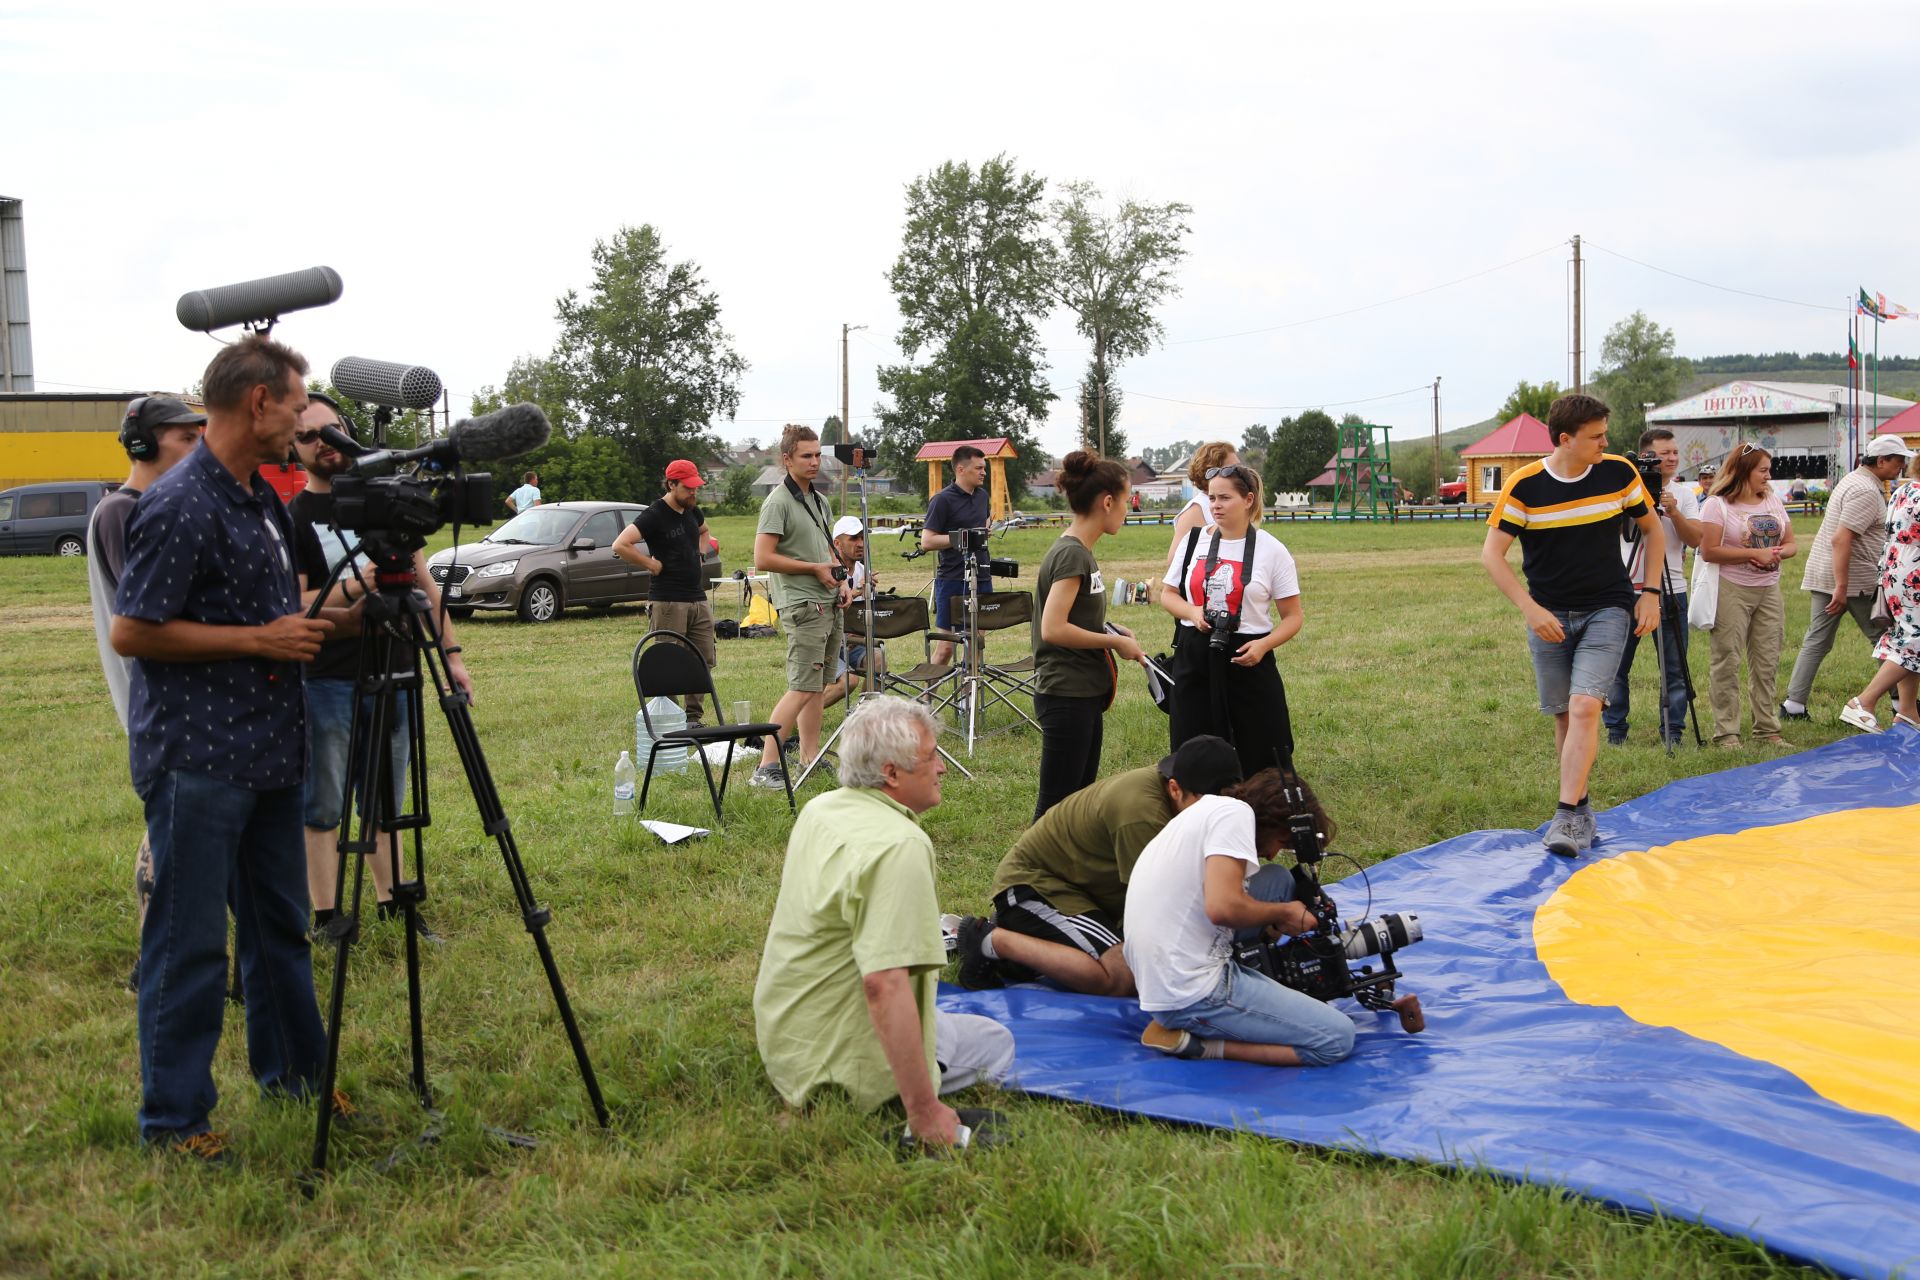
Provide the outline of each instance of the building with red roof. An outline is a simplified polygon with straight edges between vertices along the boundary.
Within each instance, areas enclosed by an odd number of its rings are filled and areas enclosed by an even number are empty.
[[[1504,484],[1516,468],[1543,457],[1552,451],[1548,429],[1545,424],[1524,411],[1460,452],[1467,464],[1468,476],[1468,502],[1474,504],[1491,503],[1496,500]]]

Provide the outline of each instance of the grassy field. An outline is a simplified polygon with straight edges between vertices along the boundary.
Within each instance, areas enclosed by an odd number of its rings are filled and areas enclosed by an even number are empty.
[[[295,1188],[310,1142],[310,1114],[254,1096],[235,1018],[216,1062],[223,1101],[214,1115],[245,1157],[238,1171],[190,1169],[137,1148],[134,1001],[120,987],[135,950],[129,864],[141,817],[97,663],[81,561],[0,559],[0,635],[0,984],[0,1273],[61,1276],[612,1275],[1024,1276],[1357,1273],[1414,1276],[1763,1276],[1793,1271],[1753,1246],[1677,1221],[1631,1220],[1539,1188],[1004,1096],[1022,1141],[987,1160],[899,1164],[886,1146],[887,1124],[834,1105],[790,1117],[765,1082],[753,1047],[750,995],[790,820],[779,793],[734,791],[723,832],[671,849],[611,811],[611,765],[633,736],[628,657],[646,622],[634,606],[538,626],[482,616],[460,628],[478,688],[475,716],[539,896],[554,909],[553,942],[615,1117],[611,1131],[597,1131],[492,843],[480,832],[443,727],[433,726],[428,917],[449,940],[425,960],[429,1070],[447,1114],[446,1139],[384,1173],[375,1166],[419,1125],[406,1082],[405,986],[396,927],[369,924],[349,992],[342,1079],[369,1118],[335,1140],[336,1174],[309,1200]],[[1478,570],[1475,526],[1276,527],[1301,564],[1307,627],[1282,652],[1302,766],[1342,826],[1338,845],[1369,863],[1473,828],[1537,826],[1551,810],[1550,724],[1536,712],[1520,621]],[[1038,741],[1028,731],[987,740],[924,823],[938,848],[943,902],[977,911],[995,864],[1030,810]],[[1688,747],[1671,759],[1657,748],[1651,659],[1637,672],[1635,741],[1601,756],[1592,795],[1601,808],[1741,759]],[[1105,770],[1145,763],[1165,750],[1165,724],[1132,672],[1106,730]],[[780,691],[782,641],[723,641],[717,685],[763,714]],[[1829,717],[1872,667],[1849,632],[1815,688],[1816,723],[1786,726],[1796,745],[1813,746],[1845,732]],[[1165,533],[1138,529],[1101,545],[1108,579],[1146,577],[1165,556]],[[697,772],[658,784],[648,816],[707,825],[712,813]],[[881,583],[915,589],[928,572],[879,546]],[[998,543],[1031,574],[1052,535],[1034,529]],[[1115,611],[1160,648],[1171,625],[1157,609]],[[716,521],[730,568],[750,540],[747,520]],[[538,1150],[516,1151],[485,1136],[488,1123],[540,1135]],[[1787,666],[1806,623],[1806,596],[1789,590]],[[1693,654],[1704,717],[1705,652]]]

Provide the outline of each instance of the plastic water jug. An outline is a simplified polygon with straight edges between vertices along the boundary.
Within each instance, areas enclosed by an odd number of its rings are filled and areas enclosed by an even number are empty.
[[[646,715],[636,712],[636,740],[635,761],[644,762],[653,742],[647,731],[647,716],[651,716],[655,730],[663,738],[686,728],[685,711],[669,698],[658,696],[647,702]],[[655,758],[654,770],[656,774],[682,772],[687,764],[686,751],[683,747],[662,750]]]

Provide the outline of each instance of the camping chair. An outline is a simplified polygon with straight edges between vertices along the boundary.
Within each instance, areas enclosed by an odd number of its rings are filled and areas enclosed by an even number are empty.
[[[1033,694],[1035,663],[1031,651],[1019,659],[998,663],[989,662],[985,652],[990,632],[1033,624],[1033,596],[1027,591],[983,592],[977,606],[979,656],[976,675],[970,675],[964,653],[959,665],[960,681],[951,699],[956,718],[967,723],[965,732],[970,748],[974,738],[981,735],[979,719],[990,703],[996,700],[1011,709],[1019,719],[1038,730],[1037,720],[1008,695],[1015,693]],[[963,631],[959,638],[963,645],[976,642]],[[1001,728],[1017,727],[1016,721]]]
[[[775,724],[726,724],[724,709],[704,659],[684,634],[667,630],[652,630],[636,646],[632,661],[632,674],[643,720],[652,739],[638,809],[644,811],[658,753],[663,749],[686,747],[701,761],[718,823],[720,819],[736,745],[743,738],[773,736],[777,742],[779,729]],[[647,710],[648,701],[656,696],[681,697],[691,694],[703,695],[713,709],[716,723],[709,726],[687,727],[660,737]],[[725,741],[729,745],[717,789],[704,745]],[[778,760],[791,811],[796,807],[783,753]]]
[[[876,693],[907,689],[915,697],[930,693],[955,677],[957,669],[952,663],[935,663],[925,659],[933,640],[944,639],[950,642],[959,638],[951,633],[929,631],[930,617],[927,601],[919,596],[875,595],[873,602],[873,633],[876,643],[920,634],[923,638],[923,661],[905,671],[875,670]],[[843,631],[848,643],[864,642],[867,626],[865,601],[856,600],[842,611]]]

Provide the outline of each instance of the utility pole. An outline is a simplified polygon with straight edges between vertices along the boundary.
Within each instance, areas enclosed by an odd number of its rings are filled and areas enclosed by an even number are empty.
[[[852,439],[850,424],[849,358],[849,336],[852,331],[868,328],[864,325],[855,326],[843,322],[842,345],[842,382],[841,419],[843,440],[850,443]],[[843,514],[847,512],[849,469],[843,464],[841,471],[840,508]]]
[[[1581,237],[1576,233],[1572,239],[1572,279],[1571,390],[1577,392],[1583,389],[1583,266],[1581,254]]]
[[[1434,496],[1437,502],[1441,482],[1440,441],[1440,389],[1441,375],[1436,375],[1433,384],[1433,440],[1432,463],[1433,468]]]

